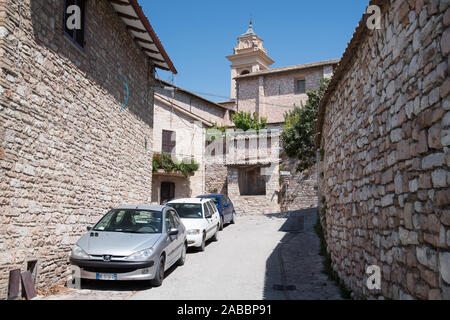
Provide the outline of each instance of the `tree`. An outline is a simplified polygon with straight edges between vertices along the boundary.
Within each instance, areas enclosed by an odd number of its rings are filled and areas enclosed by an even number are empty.
[[[236,128],[237,129],[241,129],[244,131],[251,129],[258,131],[261,129],[266,129],[267,127],[267,118],[261,117],[260,119],[257,113],[253,113],[253,118],[250,112],[240,111],[232,115],[232,120]]]
[[[307,92],[308,99],[305,105],[300,108],[296,106],[293,110],[285,114],[285,123],[283,127],[282,140],[283,138],[283,148],[285,152],[289,157],[296,158],[300,160],[297,170],[302,171],[312,166],[315,161],[315,150],[314,146],[315,128],[315,123],[317,119],[318,105],[324,94],[329,83],[329,79],[321,79],[319,83],[319,89],[313,90]]]

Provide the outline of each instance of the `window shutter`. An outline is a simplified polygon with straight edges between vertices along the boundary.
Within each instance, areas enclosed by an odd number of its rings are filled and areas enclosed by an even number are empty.
[[[176,132],[167,130],[163,130],[162,133],[162,152],[165,153],[172,153],[174,150],[176,146]]]

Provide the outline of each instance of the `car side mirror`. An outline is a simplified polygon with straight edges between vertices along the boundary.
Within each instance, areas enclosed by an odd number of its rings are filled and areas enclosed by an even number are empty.
[[[87,231],[91,231],[92,230],[94,226],[92,225],[88,225],[87,227]]]
[[[179,231],[178,229],[174,228],[172,229],[170,229],[169,234],[169,236],[173,236],[178,235]]]

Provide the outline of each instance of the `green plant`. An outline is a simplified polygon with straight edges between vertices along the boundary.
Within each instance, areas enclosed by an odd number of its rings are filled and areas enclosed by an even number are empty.
[[[157,153],[156,152],[153,156],[152,161],[153,168],[153,172],[158,171],[160,168],[161,170],[162,159],[161,154]]]
[[[328,203],[324,202],[321,207],[320,215],[321,214],[323,216],[325,216],[327,208],[327,204]]]
[[[161,169],[168,173],[176,172],[180,172],[187,178],[191,174],[199,169],[199,164],[193,160],[189,159],[178,162],[174,162],[170,154],[165,153],[159,154],[161,153],[155,153],[152,160],[153,168],[153,173]]]
[[[315,124],[317,117],[318,106],[320,101],[324,94],[329,83],[329,79],[322,79],[319,83],[319,89],[315,90],[311,90],[307,92],[308,98],[306,104],[301,107],[296,107],[291,111],[285,114],[285,124],[283,127],[282,140],[283,138],[283,149],[288,156],[297,158],[301,160],[297,169],[300,172],[312,166],[315,161],[315,147],[314,143],[315,133]]]
[[[262,129],[266,129],[267,127],[267,118],[263,117],[260,118],[256,112],[252,115],[250,112],[240,111],[232,115],[232,120],[236,128],[245,131],[252,129],[258,131]]]

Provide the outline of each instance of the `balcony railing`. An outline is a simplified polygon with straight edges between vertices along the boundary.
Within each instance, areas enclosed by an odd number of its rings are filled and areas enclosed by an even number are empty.
[[[206,152],[206,161],[210,163],[220,163],[226,165],[266,165],[279,162],[280,140],[281,130],[273,130],[269,132],[263,129],[259,132],[251,131],[244,132],[240,131],[228,131],[224,135],[214,136],[213,141],[207,141]]]

